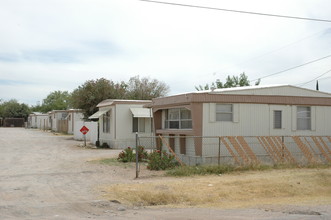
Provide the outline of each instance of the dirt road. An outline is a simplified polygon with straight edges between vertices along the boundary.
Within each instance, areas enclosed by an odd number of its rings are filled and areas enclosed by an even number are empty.
[[[118,155],[119,151],[111,150],[94,150],[77,147],[81,142],[74,141],[71,136],[60,136],[45,132],[20,128],[0,128],[0,219],[331,219],[331,206],[305,207],[280,207],[267,207],[252,209],[230,210],[202,209],[166,209],[135,207],[128,207],[113,201],[106,201],[102,196],[101,185],[139,181],[134,179],[135,175],[134,169],[126,169],[122,167],[114,167],[88,162],[94,159]]]

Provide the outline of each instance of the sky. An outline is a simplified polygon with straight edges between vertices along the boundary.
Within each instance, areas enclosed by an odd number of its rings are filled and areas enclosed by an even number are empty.
[[[219,79],[224,82],[227,76],[237,76],[245,72],[252,84],[261,77],[261,85],[278,84],[287,84],[314,89],[318,78],[320,91],[331,93],[331,22],[326,22],[273,17],[198,8],[169,5],[133,0],[0,0],[0,99],[5,100],[15,99],[22,103],[33,105],[41,102],[50,93],[58,90],[71,92],[86,81],[103,77],[115,82],[128,81],[132,76],[148,77],[164,82],[170,87],[169,95],[195,91],[195,86],[204,85]],[[331,2],[327,0],[230,0],[164,0],[173,3],[282,15],[331,20]],[[321,58],[325,58],[285,72],[283,71]]]

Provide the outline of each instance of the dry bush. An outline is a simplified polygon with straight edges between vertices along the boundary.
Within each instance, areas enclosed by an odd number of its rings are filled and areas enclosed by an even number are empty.
[[[117,184],[106,187],[106,197],[111,200],[115,199],[127,204],[149,206],[163,205],[181,207],[189,206],[204,207],[234,208],[255,206],[265,204],[284,204],[315,203],[331,204],[331,168],[326,169],[296,169],[284,170],[258,171],[242,173],[229,174],[218,176],[188,177],[172,179],[174,178],[158,180],[154,182],[129,184]]]

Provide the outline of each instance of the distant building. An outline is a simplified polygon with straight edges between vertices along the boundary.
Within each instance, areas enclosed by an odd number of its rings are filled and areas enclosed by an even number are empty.
[[[68,115],[68,114],[67,110],[53,110],[49,112],[48,111],[49,118],[50,130],[54,131],[55,132],[62,132],[67,133],[67,129],[65,123],[64,125],[62,124],[66,122],[66,118]]]
[[[66,111],[68,112],[68,114],[66,118],[66,119],[68,123],[68,129],[67,133],[70,134],[74,134],[74,132],[77,122],[82,122],[84,121],[84,117],[83,113],[81,109],[70,109]]]
[[[82,110],[78,109],[71,109],[69,110],[55,110],[51,111],[48,113],[49,119],[50,129],[55,132],[65,133],[70,134],[74,134],[75,124],[78,121],[83,121],[84,116],[83,115]]]
[[[28,116],[28,120],[27,124],[28,128],[35,128],[44,130],[48,130],[49,128],[49,118],[48,114],[44,114],[39,112],[33,112]]]

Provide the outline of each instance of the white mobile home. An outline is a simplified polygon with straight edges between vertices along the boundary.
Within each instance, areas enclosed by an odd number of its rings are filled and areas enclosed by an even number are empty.
[[[40,129],[45,130],[49,129],[49,125],[48,114],[44,114],[39,112],[34,112],[30,114],[28,118],[28,127],[31,128],[36,128]]]
[[[261,86],[241,87],[225,89],[218,89],[207,91],[202,91],[172,96],[153,99],[152,107],[153,111],[155,129],[156,135],[171,136],[175,138],[170,138],[169,143],[174,150],[180,154],[188,154],[196,156],[203,156],[204,153],[201,139],[196,139],[194,143],[190,143],[191,139],[185,139],[185,137],[196,136],[293,136],[331,136],[331,94],[288,85],[276,85],[274,86]]]
[[[65,121],[67,116],[68,116],[68,112],[65,110],[53,110],[48,113],[49,117],[50,129],[55,132],[60,132],[64,129],[61,127],[66,127],[61,125],[63,124],[61,122]]]
[[[135,147],[135,133],[137,132],[141,135],[151,136],[152,130],[151,109],[142,107],[145,105],[151,103],[151,101],[145,100],[110,100],[105,100],[98,104],[99,111],[88,118],[93,119],[99,118],[99,137],[100,145],[105,143],[109,145],[109,147],[117,149],[122,149],[128,147]]]
[[[78,122],[85,122],[84,121],[84,116],[82,110],[78,109],[71,109],[66,111],[68,114],[66,118],[67,122],[68,129],[67,133],[70,134],[74,134],[75,127]],[[82,123],[78,123],[80,124]]]

